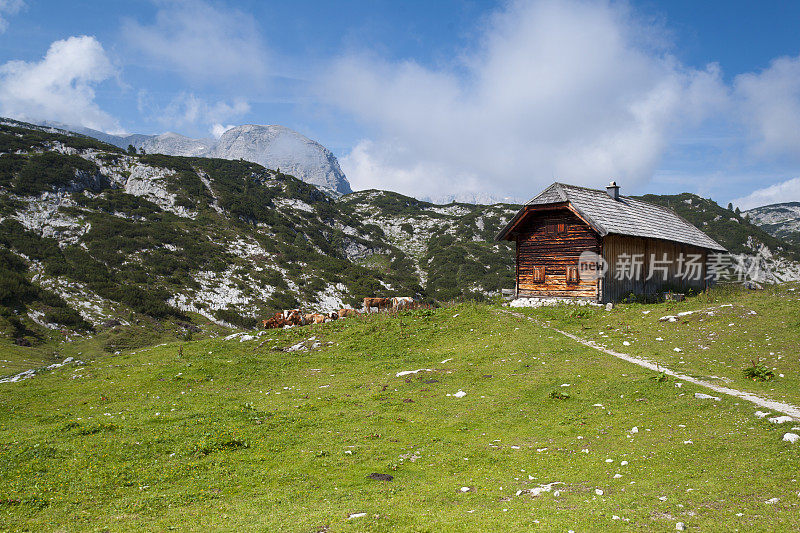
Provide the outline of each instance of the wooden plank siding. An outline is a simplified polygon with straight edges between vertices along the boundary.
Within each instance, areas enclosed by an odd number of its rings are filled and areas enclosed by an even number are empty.
[[[586,280],[578,278],[577,282],[568,282],[568,268],[577,267],[580,254],[588,250],[600,253],[600,238],[594,230],[569,210],[565,209],[552,210],[529,216],[517,230],[516,241],[516,281],[518,296],[599,298],[597,280]],[[544,282],[535,282],[535,270],[544,266]]]
[[[653,295],[669,290],[684,292],[690,289],[701,291],[707,287],[706,276],[707,250],[670,241],[618,235],[608,235],[603,238],[602,249],[602,256],[608,264],[608,269],[602,281],[601,302],[618,302],[632,293],[638,295]],[[700,254],[702,264],[700,280],[688,280],[680,278],[678,257],[682,252],[686,258],[689,254]],[[641,276],[636,279],[616,279],[620,267],[620,257],[624,254],[631,258],[635,254],[642,254]],[[651,265],[651,257],[655,257],[657,261],[662,261],[666,253],[667,279],[663,281],[663,273],[655,269],[653,278],[647,280]],[[655,267],[665,266],[656,263]]]

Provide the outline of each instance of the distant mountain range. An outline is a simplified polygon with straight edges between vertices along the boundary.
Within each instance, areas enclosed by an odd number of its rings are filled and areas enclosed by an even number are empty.
[[[192,157],[209,157],[232,160],[241,159],[259,164],[267,168],[279,170],[318,187],[327,193],[336,196],[352,192],[350,185],[336,158],[327,148],[295,131],[279,125],[242,125],[229,129],[218,139],[195,139],[171,132],[158,135],[135,134],[124,136],[113,135],[88,128],[44,121],[42,125],[83,134],[124,149],[131,145],[148,153]]]
[[[443,205],[453,203],[478,204],[476,205],[510,204],[520,205],[526,201],[519,197],[501,196],[487,193],[465,192],[460,192],[455,194],[439,195],[434,197],[428,196],[421,198],[422,201]]]
[[[795,244],[800,246],[800,202],[788,202],[775,204],[759,207],[743,212],[755,224],[774,236]]]

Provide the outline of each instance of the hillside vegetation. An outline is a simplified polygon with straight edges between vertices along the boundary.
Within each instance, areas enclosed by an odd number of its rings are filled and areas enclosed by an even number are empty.
[[[211,321],[247,327],[276,310],[301,306],[323,310],[358,304],[364,296],[412,296],[423,301],[480,298],[513,284],[509,245],[486,242],[515,210],[501,207],[449,206],[416,203],[401,211],[394,208],[411,199],[390,193],[374,195],[374,204],[357,195],[337,201],[298,179],[250,162],[128,153],[93,139],[7,120],[0,124],[0,284],[0,332],[22,344],[40,343],[54,327],[80,333],[102,330],[105,323],[149,320],[186,322]],[[423,244],[410,247],[382,223],[387,215],[406,217],[402,228]]]
[[[418,275],[425,285],[428,296],[439,301],[447,301],[459,298],[484,299],[487,293],[499,293],[502,288],[514,288],[514,243],[494,241],[495,234],[516,214],[520,206],[501,204],[489,206],[455,203],[447,205],[436,205],[388,191],[368,190],[341,197],[339,203],[352,211],[360,218],[381,228],[388,241],[401,250],[413,261]]]
[[[359,531],[417,530],[496,531],[618,529],[673,531],[681,521],[691,530],[791,531],[800,527],[796,481],[800,445],[780,442],[784,429],[754,416],[753,405],[728,397],[703,401],[693,395],[706,390],[668,379],[607,355],[489,305],[463,304],[439,309],[344,320],[317,326],[169,344],[106,356],[84,345],[83,364],[68,365],[19,382],[0,384],[0,529],[48,531],[116,530]],[[584,332],[634,316],[656,316],[664,307],[632,304],[607,312],[571,308],[530,310],[539,321],[549,319]],[[800,301],[780,293],[781,307],[742,317],[748,331],[766,330],[800,309]],[[782,392],[796,386],[797,355],[776,347],[793,378],[773,382]],[[686,360],[699,369],[719,357],[684,343]],[[750,307],[749,295],[715,292],[713,303]],[[703,322],[672,323],[688,339],[703,331]],[[669,307],[671,312],[705,306],[710,303],[695,299]],[[629,337],[637,344],[645,333],[643,323],[635,322]]]
[[[0,337],[24,345],[40,346],[81,335],[113,334],[137,336],[139,328],[151,328],[155,334],[182,338],[210,323],[248,328],[276,310],[297,307],[324,311],[357,304],[366,296],[410,296],[428,303],[486,299],[514,285],[513,244],[493,241],[496,233],[520,207],[513,205],[432,204],[391,192],[370,190],[332,199],[315,187],[280,172],[245,161],[130,153],[90,138],[4,119],[0,124]],[[739,215],[693,195],[645,196],[646,200],[670,206],[734,252],[757,254],[770,281],[800,278],[796,249],[750,224]]]

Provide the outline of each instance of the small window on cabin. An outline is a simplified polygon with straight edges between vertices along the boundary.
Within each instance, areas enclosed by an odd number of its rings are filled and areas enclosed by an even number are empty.
[[[566,279],[567,283],[576,284],[580,281],[579,279],[578,268],[575,266],[569,266],[566,270]]]
[[[566,227],[567,227],[566,223],[558,223],[557,226],[556,230],[557,234],[562,235],[566,233]]]
[[[543,283],[545,279],[545,266],[533,266],[533,283]]]

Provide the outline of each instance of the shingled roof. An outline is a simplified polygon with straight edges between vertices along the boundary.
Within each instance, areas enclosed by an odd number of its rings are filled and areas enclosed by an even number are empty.
[[[503,240],[532,207],[550,204],[566,203],[601,236],[615,234],[658,239],[676,242],[716,251],[726,251],[723,247],[689,222],[670,209],[626,196],[619,196],[618,200],[611,198],[606,191],[592,189],[559,183],[553,183],[538,195],[529,201],[498,235],[496,240]]]

